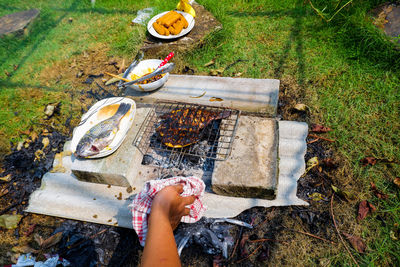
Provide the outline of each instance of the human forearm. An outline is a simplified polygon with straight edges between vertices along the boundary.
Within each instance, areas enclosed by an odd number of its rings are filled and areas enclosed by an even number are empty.
[[[142,261],[142,266],[146,267],[151,266],[161,267],[162,266],[180,266],[180,262],[175,241],[173,234],[173,230],[169,218],[168,211],[164,208],[157,205],[153,205],[150,216],[148,222],[149,227],[146,239],[146,243],[143,254]]]

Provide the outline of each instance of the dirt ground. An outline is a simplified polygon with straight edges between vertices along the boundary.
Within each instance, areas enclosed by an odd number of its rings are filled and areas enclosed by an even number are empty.
[[[316,156],[321,160],[328,159],[332,163],[313,168],[298,181],[298,196],[308,202],[311,206],[305,207],[253,208],[242,213],[236,218],[254,225],[254,230],[242,229],[238,226],[232,227],[232,234],[235,238],[236,245],[229,253],[230,257],[226,260],[203,253],[200,247],[192,246],[183,250],[182,261],[184,266],[264,266],[331,265],[346,253],[334,228],[330,206],[330,202],[333,192],[331,184],[338,186],[343,190],[349,190],[360,193],[363,187],[352,179],[349,165],[331,148],[330,142],[319,140],[308,145],[306,161]],[[116,74],[122,65],[123,58],[107,56],[107,47],[97,47],[75,57],[56,64],[42,72],[40,80],[50,87],[56,83],[66,85],[69,89],[63,95],[68,98],[69,105],[62,105],[58,114],[43,122],[50,133],[58,132],[68,138],[83,112],[100,98],[120,94],[115,86],[105,86],[103,82],[111,77],[101,76],[106,71]],[[50,237],[53,231],[64,224],[74,224],[70,220],[26,213],[22,211],[27,204],[29,192],[19,195],[15,192],[25,185],[28,175],[22,175],[26,171],[16,168],[12,170],[3,165],[5,171],[22,174],[20,178],[11,184],[0,182],[0,191],[7,188],[11,192],[0,198],[1,213],[21,213],[25,215],[15,230],[0,230],[0,265],[11,263],[21,253],[25,251],[24,246],[38,247],[33,238],[37,233],[44,238]],[[84,235],[95,241],[96,250],[103,260],[99,260],[99,266],[113,265],[137,266],[141,253],[141,249],[137,242],[137,238],[133,231],[79,222],[79,229]],[[301,111],[294,110],[293,106],[304,98],[302,88],[293,80],[283,78],[281,82],[278,115],[281,119],[304,121],[308,123],[318,123],[319,118],[309,110]],[[333,210],[339,229],[354,235],[361,236],[361,227],[356,220],[356,200],[348,202],[336,196],[333,200]],[[187,73],[188,67],[178,59],[174,60],[178,65],[176,73]],[[33,130],[28,136],[38,135],[38,145],[45,136],[43,131]],[[31,181],[34,189],[40,186],[40,178]],[[197,73],[195,68],[192,72],[197,75],[206,75],[206,73]],[[309,197],[314,193],[319,193],[321,197]],[[46,163],[39,161],[36,168]],[[48,154],[47,162],[51,160],[52,155]],[[125,66],[131,62],[125,58]],[[105,242],[111,238],[114,242]],[[366,236],[366,241],[373,237]],[[53,246],[49,251],[56,251]]]

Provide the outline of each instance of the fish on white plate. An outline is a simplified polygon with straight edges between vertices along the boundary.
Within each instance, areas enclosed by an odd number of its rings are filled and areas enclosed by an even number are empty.
[[[87,131],[83,137],[79,141],[75,152],[75,156],[85,158],[99,154],[105,148],[112,142],[116,135],[119,129],[119,125],[121,120],[124,116],[131,108],[131,104],[125,103],[121,103],[118,108],[115,114],[111,117],[100,122]]]

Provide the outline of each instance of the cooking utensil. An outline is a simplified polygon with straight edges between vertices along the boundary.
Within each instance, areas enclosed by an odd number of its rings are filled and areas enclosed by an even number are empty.
[[[144,56],[144,54],[140,49],[139,51],[136,55],[134,60],[129,67],[128,67],[123,76],[123,78],[127,78],[127,77],[132,69],[137,66],[141,59],[142,60]]]
[[[131,81],[129,80],[118,75],[117,75],[110,73],[106,72],[104,73],[115,78],[117,78],[126,82],[127,82]]]
[[[173,69],[174,65],[174,64],[171,65],[165,68],[164,68],[162,72],[157,71],[162,67],[174,56],[174,52],[172,52],[168,54],[168,55],[153,72],[138,79],[132,81],[128,81],[125,83],[121,85],[118,86],[123,87],[136,83],[137,83],[155,76],[163,73],[168,72]],[[168,69],[167,71],[163,71],[166,69]],[[127,73],[129,73],[128,71]]]
[[[174,56],[174,52],[170,52],[172,53],[169,53],[165,59],[163,61],[154,71],[155,71],[163,66]]]

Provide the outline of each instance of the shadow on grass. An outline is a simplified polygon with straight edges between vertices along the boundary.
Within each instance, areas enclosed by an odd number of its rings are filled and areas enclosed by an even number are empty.
[[[304,5],[300,0],[293,9],[289,9],[277,11],[243,11],[245,12],[233,11],[227,12],[227,15],[238,17],[261,16],[274,17],[278,17],[289,16],[294,18],[293,24],[291,27],[289,36],[283,47],[274,69],[274,79],[281,79],[284,73],[284,68],[293,45],[294,43],[297,62],[297,81],[302,89],[304,85],[305,75],[305,65],[303,47],[302,29],[303,27],[303,18],[306,14]]]
[[[10,82],[9,80],[5,81],[0,80],[0,87],[4,89],[23,88],[34,88],[39,89],[56,92],[58,91],[62,91],[65,89],[57,89],[53,87],[44,86],[44,85],[33,84],[29,84],[21,82]]]
[[[47,37],[52,30],[57,27],[62,20],[72,13],[91,13],[96,12],[100,14],[133,14],[135,11],[118,9],[109,10],[102,8],[79,8],[81,1],[74,0],[68,8],[63,9],[59,8],[46,9],[42,10],[37,22],[33,24],[30,32],[28,36],[19,38],[12,35],[4,37],[0,39],[0,46],[7,49],[5,54],[0,56],[0,66],[5,64],[19,53],[19,51],[23,51],[27,47],[31,47],[20,59],[16,65],[23,66],[31,55],[36,51],[39,46]],[[23,11],[19,8],[8,5],[0,5],[0,8],[10,11],[9,13],[20,11]],[[9,71],[10,75],[5,80],[10,80],[13,75],[18,72],[19,68],[15,70]],[[53,11],[63,12],[56,20],[51,13]],[[32,86],[38,88],[38,86]]]
[[[58,19],[54,20],[47,11],[42,12],[39,19],[37,23],[33,25],[32,29],[28,37],[19,39],[14,36],[7,36],[0,39],[0,43],[2,47],[8,47],[7,52],[5,56],[0,58],[0,65],[6,64],[12,57],[15,57],[18,51],[23,49],[28,46],[32,46],[18,62],[17,65],[20,66],[24,65],[27,60],[37,49],[42,42],[46,39],[48,34],[67,16],[69,12],[75,11],[80,1],[79,0],[75,0],[70,6],[65,13],[61,15]],[[13,75],[17,72],[19,68],[18,68],[10,72],[10,74],[7,78],[7,80],[10,80],[12,75]]]

